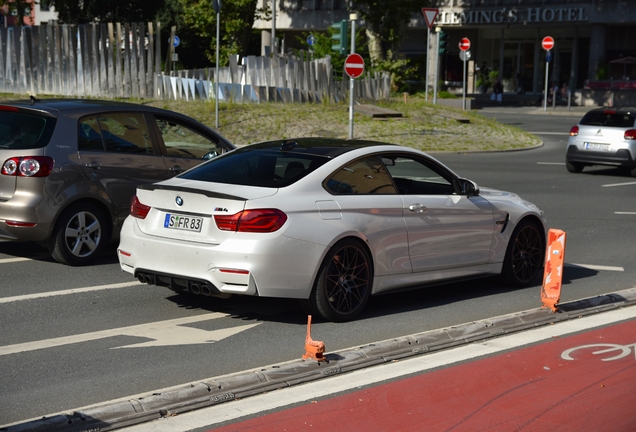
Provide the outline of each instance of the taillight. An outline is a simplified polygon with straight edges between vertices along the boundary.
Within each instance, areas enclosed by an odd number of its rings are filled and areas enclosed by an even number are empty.
[[[624,139],[627,140],[636,140],[636,129],[633,129],[625,131],[624,135]]]
[[[573,126],[570,130],[569,136],[577,136],[579,132],[579,127],[577,126]]]
[[[0,171],[1,175],[28,177],[46,177],[52,172],[54,165],[54,161],[51,157],[41,156],[30,156],[28,157],[15,157],[7,159],[3,164]]]
[[[233,215],[215,215],[214,218],[218,229],[226,231],[261,233],[274,232],[281,228],[287,220],[287,215],[283,212],[277,209],[259,209],[255,210],[245,210]]]
[[[9,106],[2,105],[1,107],[0,105],[0,111],[4,111],[17,112],[19,111],[18,108]]]
[[[150,211],[151,207],[141,203],[135,195],[131,201],[130,211],[130,215],[136,218],[145,219]]]

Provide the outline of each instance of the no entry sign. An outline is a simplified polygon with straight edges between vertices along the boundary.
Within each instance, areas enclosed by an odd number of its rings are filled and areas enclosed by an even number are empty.
[[[364,60],[358,53],[354,53],[347,56],[345,62],[345,71],[348,76],[352,78],[356,78],[360,76],[364,71]]]
[[[552,49],[554,47],[555,43],[554,39],[550,36],[545,36],[542,41],[542,45],[543,49],[548,51]]]
[[[469,49],[470,49],[471,44],[469,39],[465,37],[460,40],[459,45],[460,50],[465,51],[466,51]]]

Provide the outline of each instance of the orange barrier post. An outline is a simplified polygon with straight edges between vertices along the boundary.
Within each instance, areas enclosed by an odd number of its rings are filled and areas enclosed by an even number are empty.
[[[544,307],[549,307],[553,312],[557,312],[557,305],[560,299],[563,273],[564,259],[566,240],[566,232],[556,229],[550,229],[548,233],[548,246],[546,250],[546,258],[541,296]]]
[[[307,333],[306,337],[305,346],[306,353],[302,357],[302,359],[313,359],[319,361],[325,361],[326,359],[323,355],[325,351],[325,346],[324,342],[320,341],[313,341],[310,335],[311,326],[311,322],[312,316],[308,315]]]

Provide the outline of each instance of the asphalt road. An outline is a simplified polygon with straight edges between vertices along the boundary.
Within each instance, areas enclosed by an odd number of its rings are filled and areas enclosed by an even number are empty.
[[[54,263],[34,244],[0,243],[0,407],[0,426],[121,397],[146,394],[154,390],[298,358],[303,354],[307,320],[294,301],[235,297],[227,301],[178,295],[164,288],[141,285],[119,270],[113,247],[95,266],[74,269]],[[435,156],[463,177],[471,178],[480,185],[514,191],[544,209],[550,227],[567,231],[567,241],[562,301],[569,301],[633,287],[636,274],[633,258],[633,236],[636,226],[636,204],[633,199],[636,180],[623,173],[604,168],[587,169],[581,174],[568,174],[563,163],[567,132],[580,116],[530,115],[523,111],[490,109],[481,113],[541,136],[546,145],[533,150],[493,153],[439,154]],[[357,321],[343,324],[313,323],[312,338],[324,341],[330,351],[539,307],[539,285],[518,291],[501,285],[493,278],[376,297]]]

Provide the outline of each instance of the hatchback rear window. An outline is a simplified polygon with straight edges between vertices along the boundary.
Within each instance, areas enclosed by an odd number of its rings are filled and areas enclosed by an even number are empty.
[[[239,149],[209,161],[179,176],[181,178],[211,182],[274,188],[284,187],[294,183],[328,161],[328,157],[318,155],[270,150]]]
[[[622,128],[630,128],[635,126],[635,118],[632,114],[620,113],[613,111],[594,111],[586,114],[580,122],[581,125],[594,126],[600,126]]]
[[[0,149],[32,149],[45,147],[48,143],[52,134],[56,120],[55,118],[46,117],[2,110],[0,113]]]

